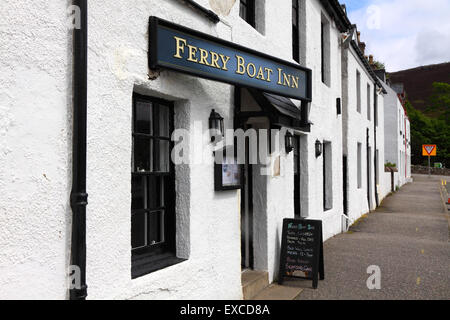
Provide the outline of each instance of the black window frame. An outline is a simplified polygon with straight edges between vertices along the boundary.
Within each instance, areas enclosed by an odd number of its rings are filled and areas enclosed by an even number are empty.
[[[255,0],[240,0],[240,9],[239,13],[240,17],[244,20],[254,28],[256,28],[256,7]]]
[[[361,114],[362,112],[362,97],[361,99],[362,91],[362,77],[361,73],[357,68],[356,73],[356,86],[357,104],[357,112]]]
[[[326,82],[325,75],[325,26],[326,28],[325,23],[324,21],[321,21],[321,79],[322,83],[325,83]]]
[[[321,19],[321,27],[320,25],[321,33],[320,43],[321,59],[321,79],[322,83],[331,88],[332,79],[331,60],[331,20],[322,12]]]
[[[367,120],[372,121],[371,108],[371,89],[372,91],[370,83],[367,83]]]
[[[300,63],[300,23],[299,0],[292,0],[292,40],[293,58],[296,62]]]
[[[358,142],[357,143],[357,190],[362,189],[363,184],[362,173],[362,156],[363,158],[362,149],[362,143]]]
[[[378,107],[378,98],[376,94],[376,86],[374,90],[375,91],[374,100],[374,117],[375,125],[377,128],[379,124]]]
[[[133,222],[133,215],[140,214],[163,213],[164,227],[159,231],[164,233],[164,241],[156,244],[147,244],[144,246],[133,248],[133,226],[131,230],[131,244],[132,267],[131,274],[133,279],[181,262],[185,260],[176,257],[176,204],[175,181],[175,164],[169,159],[174,146],[171,136],[174,130],[174,106],[173,102],[134,93],[132,105],[132,139],[133,139],[131,176],[132,182],[132,199],[134,198],[134,180],[141,178],[148,188],[142,193],[147,195],[143,209],[133,209],[133,199],[130,218]],[[169,141],[168,159],[168,172],[159,170],[155,171],[154,168],[149,168],[150,171],[142,171],[135,169],[136,143],[136,139],[144,139],[153,142],[153,149],[151,152],[154,160],[160,159],[160,154],[155,146],[157,141]],[[137,132],[137,122],[136,118],[137,106],[138,102],[151,104],[152,124],[153,132],[145,133]],[[154,198],[152,203],[151,196],[161,195],[157,192],[155,193],[150,191],[150,180],[163,181],[163,186],[160,192],[164,192],[163,201],[160,197],[161,204],[157,207],[151,207],[150,204],[156,203]],[[159,119],[160,105],[168,109],[168,132],[167,136],[161,136]],[[149,161],[150,166],[159,166],[156,161]]]

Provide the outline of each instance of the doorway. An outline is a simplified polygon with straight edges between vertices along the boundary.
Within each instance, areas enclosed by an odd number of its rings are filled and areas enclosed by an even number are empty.
[[[253,239],[254,239],[253,230],[253,166],[250,162],[250,141],[249,137],[245,137],[245,163],[243,167],[243,186],[241,190],[241,264],[242,270],[250,269],[254,269],[254,256]],[[245,130],[251,129],[251,125],[245,125]]]
[[[372,181],[371,177],[372,165],[371,159],[372,155],[371,147],[368,147],[367,150],[367,195],[369,212],[371,211],[372,205],[371,207],[372,201]]]
[[[346,155],[344,155],[343,158],[343,205],[344,215],[348,216],[348,159]]]
[[[299,135],[294,135],[294,207],[295,219],[299,219],[302,218],[301,192],[301,140]]]

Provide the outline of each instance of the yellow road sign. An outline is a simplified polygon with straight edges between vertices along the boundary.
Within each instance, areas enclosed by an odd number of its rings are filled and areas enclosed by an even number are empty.
[[[437,146],[435,145],[423,145],[423,156],[437,156]]]

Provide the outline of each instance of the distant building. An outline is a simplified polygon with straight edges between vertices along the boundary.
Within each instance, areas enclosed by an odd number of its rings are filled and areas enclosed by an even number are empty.
[[[383,81],[383,86],[387,93],[385,97],[385,161],[396,165],[397,171],[396,176],[395,185],[400,187],[411,180],[411,147],[410,124],[405,105],[406,97],[403,84],[397,84],[391,85]]]
[[[345,212],[351,224],[365,214],[375,209],[386,195],[380,187],[384,182],[385,175],[384,170],[384,101],[383,92],[379,91],[381,84],[365,55],[365,43],[361,42],[359,33],[354,29],[351,41],[347,41],[342,47],[343,129],[344,181]]]

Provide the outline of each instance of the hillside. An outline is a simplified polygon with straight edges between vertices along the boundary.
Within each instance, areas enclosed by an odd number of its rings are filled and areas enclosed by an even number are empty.
[[[389,74],[390,80],[392,84],[403,83],[408,99],[414,107],[415,109],[419,110],[432,117],[436,117],[439,116],[440,112],[432,112],[427,110],[428,102],[433,90],[432,85],[435,82],[439,82],[450,83],[450,63],[443,63],[441,64],[429,65],[401,71]]]

